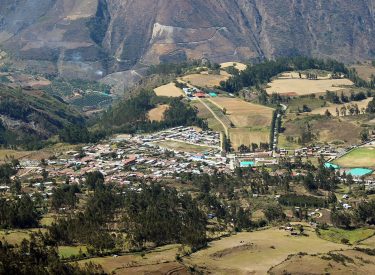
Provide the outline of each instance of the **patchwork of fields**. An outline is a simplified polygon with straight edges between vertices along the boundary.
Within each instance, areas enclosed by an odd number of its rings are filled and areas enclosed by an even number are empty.
[[[354,83],[347,79],[336,79],[318,78],[318,80],[299,79],[295,74],[289,75],[284,74],[283,76],[276,79],[269,83],[266,89],[268,94],[277,93],[284,95],[295,96],[299,96],[311,94],[316,94],[325,93],[327,90],[332,91],[338,91],[342,90],[346,86],[352,86]]]

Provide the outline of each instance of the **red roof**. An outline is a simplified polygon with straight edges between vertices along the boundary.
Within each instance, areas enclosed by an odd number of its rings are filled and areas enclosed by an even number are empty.
[[[202,92],[195,93],[195,96],[198,97],[205,97],[206,95],[206,94]]]

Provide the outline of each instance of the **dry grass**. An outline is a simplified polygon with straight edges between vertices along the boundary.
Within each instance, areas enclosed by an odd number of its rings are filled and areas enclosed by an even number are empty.
[[[247,67],[248,66],[242,63],[234,62],[225,62],[220,64],[222,69],[233,66],[240,71],[242,71],[246,69]]]
[[[154,90],[157,96],[173,97],[177,97],[184,96],[182,90],[177,87],[176,87],[174,83],[170,83],[159,87],[155,89]]]
[[[209,74],[205,73],[201,74],[193,74],[182,77],[182,80],[191,84],[195,86],[202,87],[211,87],[219,86],[221,81],[226,81],[229,77],[229,75],[225,72],[221,72],[221,74],[219,75]]]
[[[373,260],[373,257],[361,252],[353,250],[345,250],[347,251],[334,252],[333,254],[313,255],[294,255],[284,262],[270,270],[269,274],[338,274],[342,275],[351,274],[373,274],[375,267]],[[330,255],[337,255],[334,258]]]
[[[214,103],[222,109],[226,109],[226,113],[229,118],[236,127],[259,127],[270,126],[272,118],[273,109],[268,107],[247,102],[238,98],[233,98],[219,97],[210,99],[210,101]]]
[[[316,137],[316,141],[319,143],[336,143],[338,142],[344,146],[350,146],[348,145],[358,144],[360,141],[360,133],[362,129],[355,121],[350,121],[350,117],[339,117],[341,118],[333,117],[330,118],[326,117],[318,117],[314,118],[310,115],[295,117],[288,115],[285,121],[284,126],[286,130],[282,135],[283,137],[289,136],[297,138],[301,136],[303,131],[306,127],[306,123],[309,122],[313,133]],[[288,142],[286,142],[284,138],[282,148],[289,147]]]
[[[356,66],[352,66],[352,68],[356,69],[356,70],[361,78],[365,80],[370,80],[371,75],[375,75],[375,67],[371,65],[354,65]]]
[[[160,105],[155,108],[149,111],[148,116],[151,121],[156,121],[160,122],[160,121],[164,120],[164,115],[165,111],[169,108],[169,105]]]
[[[268,128],[259,129],[243,128],[232,128],[229,132],[230,139],[232,144],[232,147],[236,150],[237,150],[239,146],[244,145],[249,146],[253,143],[259,144],[262,142],[268,142],[269,138],[270,132]]]
[[[117,274],[173,274],[173,270],[180,272],[179,274],[188,274],[181,264],[180,264],[175,261],[175,257],[178,252],[178,245],[169,245],[162,247],[160,247],[146,254],[142,257],[141,253],[137,253],[116,257],[107,257],[97,258],[81,261],[78,263],[83,264],[89,262],[99,264],[103,267],[104,271],[109,274],[113,272]]]
[[[352,102],[349,104],[329,104],[329,106],[315,109],[310,113],[313,114],[319,114],[324,115],[327,109],[332,115],[336,116],[336,107],[340,112],[340,109],[344,106],[349,106],[355,104],[357,104],[359,109],[361,110],[363,108],[367,108],[368,104],[372,99],[373,98],[367,98],[367,99],[360,101]]]
[[[208,124],[208,127],[213,130],[219,132],[224,132],[224,130],[223,126],[213,115],[201,102],[194,102],[194,104],[193,104],[198,110],[198,116],[201,118],[206,120]]]
[[[190,259],[184,260],[189,264],[198,266],[209,271],[214,274],[266,274],[271,267],[280,263],[286,259],[289,254],[301,252],[311,253],[326,252],[346,247],[344,245],[332,243],[318,238],[313,230],[305,225],[305,232],[310,236],[301,236],[295,237],[284,231],[280,230],[274,228],[262,231],[242,233],[210,243],[209,247],[196,253],[192,254]]]
[[[299,79],[298,73],[293,72],[291,73],[286,73],[282,75],[278,78],[268,84],[268,88],[266,90],[269,95],[275,92],[281,94],[286,94],[292,96],[299,96],[303,95],[325,93],[327,90],[332,91],[337,91],[341,90],[346,86],[352,86],[353,84],[350,80],[346,79],[329,79],[326,77],[321,77],[317,80]]]

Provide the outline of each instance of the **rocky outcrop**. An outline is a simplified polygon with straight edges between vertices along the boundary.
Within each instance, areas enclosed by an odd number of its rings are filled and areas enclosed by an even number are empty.
[[[205,57],[215,61],[228,61],[270,58],[288,55],[309,55],[319,57],[331,57],[348,62],[375,58],[375,25],[374,12],[375,0],[291,0],[287,1],[271,0],[123,0],[0,0],[0,42],[6,48],[24,59],[54,64],[56,71],[63,75],[71,77],[75,76],[97,78],[112,72],[129,70],[161,62],[174,62]],[[34,62],[29,62],[30,66],[39,66]]]

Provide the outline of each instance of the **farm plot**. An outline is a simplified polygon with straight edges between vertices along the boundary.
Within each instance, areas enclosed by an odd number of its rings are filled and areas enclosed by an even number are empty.
[[[185,268],[175,260],[178,251],[179,245],[166,245],[168,246],[159,247],[149,252],[142,256],[142,253],[136,253],[113,257],[112,256],[96,258],[81,261],[77,262],[81,265],[91,262],[101,265],[105,272],[109,274],[113,272],[120,275],[122,274],[126,275],[130,274],[176,274],[174,272],[179,272],[177,274],[189,274]]]
[[[152,121],[157,121],[159,122],[163,120],[164,119],[164,115],[165,111],[169,108],[169,105],[163,104],[165,105],[160,105],[153,109],[149,111],[148,116],[148,118]]]
[[[240,128],[243,127],[266,127],[270,126],[272,118],[273,109],[268,107],[247,102],[238,98],[231,98],[220,97],[216,98],[210,99],[210,101],[223,110],[226,109],[226,114],[235,126]]]
[[[292,236],[283,230],[279,230],[275,228],[261,231],[242,233],[210,243],[207,249],[202,250],[195,253],[189,258],[183,261],[191,265],[195,265],[199,268],[204,268],[214,274],[266,274],[269,269],[287,259],[288,255],[301,252],[310,253],[325,253],[333,250],[346,248],[346,246],[326,241],[317,237],[313,229],[306,226],[305,229],[306,236]]]
[[[254,128],[256,129],[248,128],[231,128],[229,131],[230,140],[233,148],[234,149],[236,150],[242,145],[250,146],[253,143],[260,144],[262,141],[262,143],[270,141],[269,140],[270,132],[269,128]]]
[[[375,146],[363,146],[365,147],[358,148],[345,155],[334,162],[336,164],[337,164],[342,167],[350,167],[354,168],[357,167],[364,168],[368,167],[369,168],[375,168]]]
[[[247,67],[248,66],[242,63],[234,62],[225,62],[220,64],[223,69],[233,66],[234,67],[240,71],[242,71],[246,69]]]
[[[332,91],[339,91],[343,89],[348,86],[352,86],[354,83],[347,79],[336,79],[318,78],[318,80],[298,79],[295,74],[284,75],[274,80],[270,84],[269,82],[266,90],[268,94],[277,93],[282,94],[280,95],[299,96],[313,94],[325,93],[327,90]]]
[[[219,75],[203,73],[199,74],[195,74],[187,75],[183,77],[182,78],[183,81],[199,87],[207,87],[211,88],[217,86],[219,86],[221,81],[226,81],[229,77],[229,75],[225,72],[221,72],[221,74]]]
[[[176,87],[174,83],[170,83],[159,87],[155,89],[154,90],[157,96],[173,97],[177,97],[184,96],[184,95],[181,89],[177,87]]]

